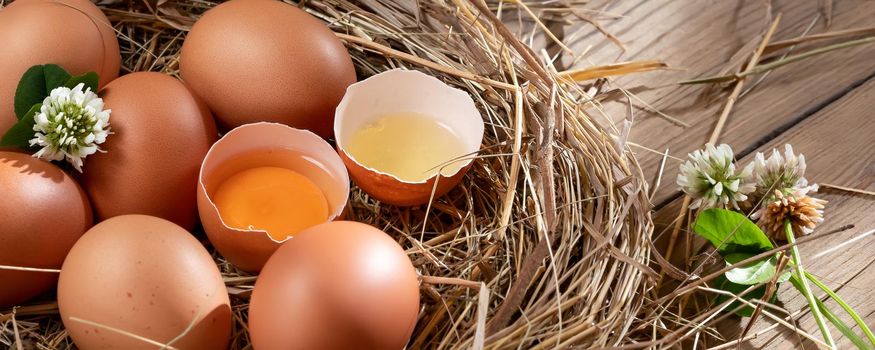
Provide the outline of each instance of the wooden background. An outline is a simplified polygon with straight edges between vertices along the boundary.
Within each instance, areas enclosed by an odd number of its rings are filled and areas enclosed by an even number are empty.
[[[716,75],[726,68],[737,52],[745,62],[770,24],[766,0],[677,1],[616,0],[591,2],[584,7],[618,17],[597,21],[626,46],[625,52],[586,21],[550,28],[567,39],[575,52],[588,52],[574,67],[634,60],[660,59],[673,69],[614,78],[612,87],[624,87],[658,110],[691,125],[683,128],[664,120],[634,99],[631,113],[626,97],[605,103],[608,114],[619,130],[623,119],[634,119],[630,141],[658,152],[670,151],[662,179],[654,197],[656,229],[654,235],[664,242],[670,234],[670,226],[678,214],[682,197],[675,182],[680,159],[707,142],[730,91],[724,86],[679,86],[673,83],[686,79]],[[719,142],[731,145],[742,165],[750,161],[756,152],[767,152],[788,142],[807,157],[809,181],[847,186],[872,191],[875,187],[875,43],[825,54],[780,68],[754,86],[759,77],[747,80],[745,92],[732,111]],[[801,246],[803,265],[842,296],[871,326],[875,326],[875,234],[875,197],[823,188],[818,196],[829,201],[821,231],[852,224],[856,228]],[[830,27],[826,27],[826,1],[783,0],[770,2],[772,16],[783,15],[773,41],[800,36],[809,28],[809,34],[875,25],[875,1],[859,0],[833,1]],[[815,343],[803,341],[790,329],[780,326],[743,344],[740,348],[815,349]],[[649,180],[656,179],[663,154],[633,147]],[[803,297],[787,283],[778,294],[786,309],[792,312],[808,307]],[[735,339],[749,319],[732,318],[720,324],[719,330],[726,340]],[[794,318],[800,328],[819,338],[820,334],[808,311]],[[868,236],[820,257],[815,255],[868,232]],[[761,317],[748,335],[772,325],[773,321]],[[841,349],[853,345],[833,328]],[[711,340],[702,348],[719,345],[724,342]],[[854,324],[843,312],[838,312],[847,323]],[[832,301],[826,302],[834,310],[841,310]],[[683,254],[683,244],[677,244],[676,250]],[[585,10],[583,14],[603,18]]]

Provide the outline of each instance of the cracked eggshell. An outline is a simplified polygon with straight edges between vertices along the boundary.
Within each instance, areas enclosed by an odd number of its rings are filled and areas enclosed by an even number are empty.
[[[84,320],[132,333],[160,343],[167,343],[181,334],[191,325],[189,332],[171,345],[179,349],[227,349],[232,323],[229,297],[221,275],[209,253],[189,232],[167,220],[143,215],[126,215],[112,218],[92,227],[74,246],[63,265],[58,287],[58,305],[64,326],[79,349],[156,349],[157,347],[143,341],[80,321]]]
[[[337,221],[311,227],[282,245],[266,264],[257,281],[250,301],[249,318],[249,329],[254,349],[318,349],[327,350],[356,349],[397,350],[405,347],[415,327],[420,306],[418,274],[403,248],[387,234],[376,228],[359,222]]]
[[[99,8],[87,0],[17,0],[0,10],[0,79],[0,129],[0,135],[4,134],[17,120],[12,103],[18,83],[25,71],[34,65],[47,64],[57,64],[74,75],[78,75],[93,71],[99,74],[101,87],[118,77],[121,59],[118,42],[114,31],[109,21]]]
[[[264,122],[244,125],[232,130],[211,147],[201,166],[197,196],[200,218],[210,242],[229,261],[245,271],[257,273],[283,241],[275,241],[266,231],[237,229],[226,225],[211,198],[219,186],[229,177],[245,169],[264,166],[284,167],[306,176],[320,188],[328,201],[330,221],[340,217],[347,203],[350,186],[348,174],[341,160],[331,146],[316,134],[306,130],[295,129],[282,124]],[[278,150],[295,152],[291,153],[274,152]]]
[[[193,229],[197,222],[197,203],[196,198],[198,169],[209,148],[218,137],[215,124],[208,110],[182,82],[168,75],[152,72],[139,72],[126,75],[114,81],[100,92],[106,108],[111,109],[110,124],[112,133],[101,147],[105,152],[86,157],[80,182],[92,201],[98,218],[104,219],[127,214],[145,214],[167,219],[188,230]]]
[[[73,179],[60,169],[52,164],[22,153],[0,151],[0,222],[0,265],[35,268],[54,269],[60,268],[69,250],[92,224],[91,207],[85,194]],[[6,308],[28,300],[49,289],[57,282],[58,274],[50,272],[31,272],[0,269],[0,308]]]
[[[479,150],[484,134],[484,122],[474,102],[466,92],[449,86],[436,78],[414,70],[395,69],[378,74],[350,86],[336,111],[334,129],[339,154],[345,163],[354,182],[367,193],[383,202],[401,206],[419,205],[428,203],[434,189],[434,199],[444,195],[459,183],[473,162],[473,155],[465,160],[462,167],[453,174],[437,174],[425,181],[417,182],[404,181],[391,174],[367,167],[361,164],[344,150],[344,145],[356,131],[386,115],[402,112],[411,112],[434,118],[451,129],[462,140],[467,154],[474,154]]]
[[[232,0],[210,9],[196,22],[187,36],[181,49],[180,72],[183,79],[209,106],[224,131],[244,124],[264,121],[281,123],[297,128],[310,130],[324,137],[330,137],[334,111],[348,86],[356,81],[356,72],[350,56],[343,44],[324,23],[295,6],[274,0]]]

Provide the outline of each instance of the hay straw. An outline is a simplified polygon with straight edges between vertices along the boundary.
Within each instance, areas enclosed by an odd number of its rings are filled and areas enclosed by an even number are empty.
[[[748,76],[762,74],[783,66],[789,64],[819,55],[839,50],[875,42],[875,36],[870,36],[859,39],[846,41],[820,48],[815,49],[798,54],[788,56],[784,58],[756,66],[743,72],[736,74],[690,80],[679,82],[682,85],[710,83],[717,83],[743,79]]]
[[[764,55],[768,54],[804,43],[839,38],[845,38],[866,35],[875,35],[875,27],[864,27],[862,28],[855,28],[844,30],[834,31],[810,35],[804,35],[796,38],[779,41],[774,42],[768,45],[764,51]]]
[[[875,196],[875,192],[844,186],[829,184],[822,183],[818,185],[822,188],[839,190],[846,192],[858,194],[871,196]]]
[[[601,66],[580,68],[564,71],[559,73],[560,76],[579,82],[611,76],[624,75],[635,73],[657,70],[668,68],[668,65],[661,61],[655,60],[646,60],[644,61],[635,61],[615,63]]]
[[[421,312],[408,348],[458,349],[471,347],[489,349],[548,348],[558,346],[605,347],[627,345],[649,339],[651,320],[643,320],[656,277],[650,267],[652,221],[650,217],[649,188],[628,144],[617,150],[613,136],[580,108],[593,99],[581,86],[564,79],[500,22],[494,2],[469,1],[309,0],[299,6],[328,25],[348,47],[360,78],[397,67],[421,70],[471,94],[481,111],[487,126],[482,150],[462,184],[448,195],[437,199],[427,208],[399,208],[383,205],[355,188],[350,198],[348,219],[367,223],[391,233],[406,250],[423,277]],[[178,76],[179,48],[186,32],[202,13],[216,4],[209,1],[182,0],[121,2],[110,0],[105,11],[120,36],[124,71],[154,70]],[[244,349],[251,346],[247,331],[248,294],[255,280],[215,255],[226,282],[236,292],[231,293],[234,328],[230,349]],[[532,30],[552,39],[554,45],[565,45],[548,28],[549,22],[584,12],[579,2],[502,2],[503,10],[516,9],[534,25]],[[29,316],[41,326],[21,335],[47,348],[72,346],[56,315]],[[550,16],[538,19],[535,15],[549,9]],[[561,52],[573,54],[566,46]]]

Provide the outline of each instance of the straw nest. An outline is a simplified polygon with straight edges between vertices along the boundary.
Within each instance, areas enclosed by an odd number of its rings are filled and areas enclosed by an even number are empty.
[[[312,0],[297,4],[329,25],[346,44],[362,78],[396,67],[421,70],[470,93],[478,104],[487,125],[482,151],[461,186],[426,207],[400,208],[380,204],[356,189],[352,193],[349,219],[370,223],[396,237],[422,275],[420,319],[407,348],[553,348],[574,345],[585,347],[615,346],[634,342],[645,296],[653,292],[649,240],[652,229],[646,183],[637,163],[621,137],[615,137],[582,110],[597,97],[597,89],[583,90],[580,85],[562,78],[543,53],[532,50],[503,25],[496,3],[464,0],[410,1],[378,0]],[[216,3],[198,0],[110,1],[101,4],[119,34],[125,71],[158,71],[177,75],[180,44],[197,17]],[[11,344],[15,337],[39,348],[72,348],[51,300],[19,308],[14,320],[3,310],[1,344]],[[231,349],[249,348],[249,338],[245,331],[248,300],[255,278],[240,272],[216,255],[231,295],[236,320]],[[544,26],[522,2],[504,1],[504,11],[521,15],[537,28]],[[551,19],[574,18],[574,10],[547,1]]]

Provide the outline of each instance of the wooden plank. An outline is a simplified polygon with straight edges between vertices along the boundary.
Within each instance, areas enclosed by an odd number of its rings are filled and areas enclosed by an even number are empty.
[[[875,190],[875,152],[870,151],[875,144],[875,119],[871,118],[871,111],[875,110],[875,78],[816,115],[768,144],[767,149],[790,142],[797,151],[805,154],[811,179],[818,182],[843,184],[862,189]],[[831,286],[871,325],[875,325],[875,292],[871,289],[875,284],[875,275],[870,273],[875,262],[875,236],[870,236],[816,259],[803,260],[803,265],[827,284]],[[811,245],[800,247],[803,257],[813,257],[819,253],[875,228],[875,197],[857,196],[835,191],[828,191],[823,194],[823,198],[830,201],[826,210],[824,230],[830,230],[846,224],[856,224],[856,228]],[[790,330],[784,329],[779,333],[751,342],[747,345],[759,348],[799,348],[798,341]],[[780,291],[784,302],[788,310],[799,310],[807,305],[804,298],[787,283]],[[817,327],[812,317],[806,313],[798,325],[812,334],[818,334]],[[842,337],[839,341],[839,348],[853,348],[852,344]],[[770,322],[759,322],[752,331],[765,327]],[[833,301],[826,304],[838,313],[839,308]],[[736,332],[727,331],[726,336],[736,336]],[[833,330],[833,336],[840,336],[837,330]],[[845,317],[846,322],[851,323],[850,317]]]
[[[789,142],[796,152],[805,154],[808,167],[806,176],[810,181],[845,185],[870,191],[875,190],[875,153],[871,150],[875,144],[875,118],[871,118],[875,105],[875,78],[871,80],[756,150],[765,152]],[[871,235],[827,255],[813,258],[819,253],[875,228],[875,197],[827,190],[817,196],[829,201],[821,230],[829,230],[853,223],[856,228],[801,247],[804,266],[839,293],[869,324],[875,325],[875,274],[871,273],[875,264],[875,235]],[[796,349],[801,347],[798,339],[791,330],[781,327],[777,331],[766,334],[753,341],[744,344],[742,348]],[[790,312],[806,308],[805,299],[789,285],[785,284],[778,294]],[[736,338],[748,319],[733,318],[721,324],[720,330],[727,339]],[[816,336],[820,336],[813,318],[807,312],[799,319],[799,327]],[[656,214],[663,227],[677,213],[676,202]],[[851,348],[852,344],[837,331],[832,330],[841,348]],[[773,323],[762,318],[748,334],[753,334]],[[851,325],[851,321],[831,300],[828,304]],[[740,161],[744,165],[754,157],[750,155]],[[805,343],[805,348],[815,348],[813,344]],[[815,293],[821,297],[825,293]]]
[[[639,74],[615,79],[616,85],[637,91],[637,95],[658,109],[692,125],[686,129],[675,126],[649,112],[637,109],[630,141],[661,151],[668,148],[673,155],[683,157],[689,152],[702,146],[708,139],[728,93],[718,93],[705,86],[671,86],[655,89],[687,78],[717,74],[745,43],[755,39],[768,23],[762,1],[645,1],[641,2],[617,1],[604,8],[605,12],[623,15],[621,19],[601,21],[606,29],[624,41],[629,50],[625,53],[586,23],[583,30],[566,29],[566,38],[582,37],[572,44],[578,51],[593,44],[587,59],[594,64],[605,64],[617,61],[660,58],[678,70]],[[725,128],[721,142],[728,143],[744,155],[776,133],[798,122],[875,74],[875,44],[823,55],[779,69],[738,102]],[[783,17],[775,41],[800,35],[819,14],[818,1],[773,1],[773,13],[781,13]],[[875,25],[875,2],[863,0],[835,1],[832,30]],[[679,162],[670,159],[654,202],[658,206],[679,195],[674,184]],[[637,154],[647,176],[656,176],[661,155],[637,149]],[[628,108],[624,99],[606,103],[606,110],[615,123],[626,117]],[[810,33],[826,32],[821,19]]]

